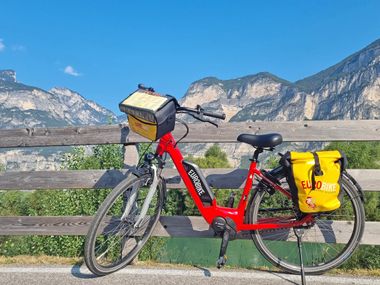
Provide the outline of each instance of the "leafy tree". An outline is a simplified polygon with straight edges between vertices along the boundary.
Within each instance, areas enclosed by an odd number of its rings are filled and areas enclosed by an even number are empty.
[[[206,152],[204,157],[199,157],[195,158],[192,156],[187,157],[186,160],[191,161],[198,165],[199,167],[204,168],[227,168],[231,167],[228,161],[226,153],[222,151],[220,147],[216,144],[212,145]],[[187,191],[185,195],[184,205],[184,209],[183,214],[186,215],[200,215],[200,214],[189,193]],[[230,191],[226,190],[218,190],[214,192],[219,203],[223,203],[228,198]]]
[[[346,155],[348,160],[348,164],[349,168],[356,169],[380,169],[380,142],[331,142],[326,148],[326,150],[333,150],[337,149],[343,151]]]
[[[264,164],[264,168],[268,169],[272,169],[278,166],[279,166],[279,164],[280,156],[276,155],[271,155]]]
[[[354,169],[380,169],[380,142],[333,142],[326,147],[327,150],[332,150],[337,149],[342,151],[346,154],[348,162],[348,167]],[[361,268],[365,268],[369,269],[380,268],[380,246],[374,246],[362,245],[348,261],[341,267],[346,269]],[[380,221],[380,199],[379,192],[365,192],[365,202],[364,204],[367,221]]]
[[[124,167],[123,160],[123,154],[121,145],[111,145],[99,145],[94,147],[92,155],[86,154],[86,149],[83,147],[75,147],[71,153],[65,154],[64,159],[64,164],[67,169],[75,170],[96,169],[120,169]]]
[[[78,189],[76,190],[49,190],[29,192],[13,191],[8,191],[0,193],[0,215],[52,216],[71,215],[94,215],[100,204],[105,198],[111,189]],[[0,255],[14,255],[21,254],[38,255],[43,254],[65,256],[79,256],[83,254],[83,250],[84,236],[27,236],[25,237],[2,237],[0,240]],[[118,145],[102,145],[100,146],[95,146],[91,155],[86,154],[86,149],[83,147],[75,147],[71,153],[64,156],[64,166],[68,169],[74,170],[91,169],[118,169],[123,167],[122,147]]]
[[[342,151],[346,154],[348,162],[348,167],[355,169],[380,169],[380,142],[333,142],[326,147],[326,150],[330,150],[337,149]],[[365,192],[365,205],[366,219],[374,221],[380,221],[380,203],[379,192]]]
[[[229,163],[227,158],[227,154],[221,150],[221,148],[216,144],[215,144],[209,148],[206,152],[204,157],[199,157],[195,158],[195,157],[191,155],[186,158],[186,160],[191,161],[198,165],[199,167],[204,168],[227,168],[231,167]]]

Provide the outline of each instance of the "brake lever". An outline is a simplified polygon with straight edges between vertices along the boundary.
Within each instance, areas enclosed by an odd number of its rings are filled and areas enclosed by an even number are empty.
[[[203,121],[211,124],[218,128],[218,124],[214,122],[213,122],[210,120],[206,119]]]
[[[198,117],[198,115],[190,114],[192,117],[200,121],[212,124],[213,125],[218,128],[218,124],[207,119],[204,119],[201,113]]]

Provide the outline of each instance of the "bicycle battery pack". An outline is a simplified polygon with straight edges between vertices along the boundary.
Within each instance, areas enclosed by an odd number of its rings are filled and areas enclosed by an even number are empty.
[[[211,205],[213,200],[214,200],[214,195],[209,186],[206,180],[198,166],[195,164],[187,161],[183,161],[183,165],[196,191],[204,206],[209,206]]]

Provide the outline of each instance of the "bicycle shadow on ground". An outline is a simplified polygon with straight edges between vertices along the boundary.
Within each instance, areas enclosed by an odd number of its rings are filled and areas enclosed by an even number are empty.
[[[286,284],[292,284],[297,285],[300,284],[296,282],[291,279],[283,275],[287,274],[292,276],[296,274],[291,274],[284,271],[265,270],[263,269],[249,269],[248,272],[249,272],[252,271],[264,272],[275,276],[284,281],[286,281]],[[198,269],[203,272],[205,278],[206,277],[214,277],[216,276],[212,274],[214,273],[208,269],[208,268],[197,265],[193,265],[194,268]],[[247,272],[247,271],[244,270],[243,272]],[[224,270],[222,269],[221,269],[222,271]]]
[[[279,272],[268,270],[258,270],[256,271],[261,271],[269,273],[272,275],[273,275],[285,281],[290,283],[291,284],[298,285],[301,283],[298,283],[290,279],[283,276],[283,274],[287,274],[291,275],[289,273],[285,272]]]
[[[82,261],[73,265],[71,269],[71,275],[77,278],[84,279],[92,279],[100,277],[96,275],[91,273],[87,270],[84,269],[86,268],[83,261]]]

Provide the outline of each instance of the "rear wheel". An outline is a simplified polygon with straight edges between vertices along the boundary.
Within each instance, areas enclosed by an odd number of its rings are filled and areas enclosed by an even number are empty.
[[[159,181],[157,188],[152,192],[153,196],[149,199],[150,185],[152,182],[152,175],[144,175],[139,178],[132,174],[113,189],[101,205],[92,222],[86,238],[84,256],[85,262],[90,271],[99,276],[108,274],[118,270],[126,266],[135,258],[149,238],[152,233],[154,228],[158,221],[163,205],[163,181]]]
[[[316,214],[314,216],[315,224],[304,228],[304,234],[302,238],[303,244],[302,248],[305,270],[306,273],[319,274],[336,267],[340,265],[350,257],[359,243],[363,233],[365,221],[364,209],[362,203],[359,192],[354,185],[347,177],[343,176],[342,181],[342,192],[343,196],[340,208],[332,212]],[[257,248],[266,259],[276,266],[286,271],[293,273],[300,273],[299,257],[298,253],[297,240],[293,228],[286,229],[264,230],[252,231],[251,236]],[[264,190],[255,192],[249,208],[249,215],[248,219],[250,223],[256,223],[263,218],[278,218],[279,222],[288,222],[296,219],[295,211],[291,200],[277,191],[271,196]]]

